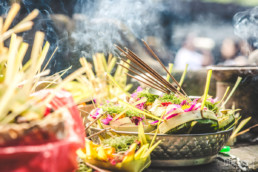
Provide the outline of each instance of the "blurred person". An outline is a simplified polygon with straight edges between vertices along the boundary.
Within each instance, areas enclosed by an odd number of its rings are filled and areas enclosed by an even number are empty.
[[[221,57],[223,61],[224,62],[222,62],[218,64],[229,66],[242,66],[247,64],[247,59],[244,44],[243,42],[239,42],[232,40],[234,39],[229,38],[225,38],[222,43],[220,53],[221,53]]]
[[[248,56],[248,63],[249,65],[253,65],[257,66],[258,64],[258,49],[257,38],[253,37],[251,37],[247,39],[248,48],[249,52],[247,58]]]
[[[209,50],[207,49],[200,49],[201,53],[198,52],[198,50],[194,44],[195,35],[189,34],[186,38],[186,39],[182,47],[183,48],[180,48],[176,55],[175,60],[175,68],[181,70],[183,70],[185,67],[187,63],[188,65],[188,69],[191,70],[198,70],[205,66],[212,64],[213,60],[212,56]]]

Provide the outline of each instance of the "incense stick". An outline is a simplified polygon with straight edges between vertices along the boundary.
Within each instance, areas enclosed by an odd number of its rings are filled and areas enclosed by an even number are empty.
[[[142,40],[144,44],[149,51],[152,55],[152,56],[156,58],[157,61],[158,59],[158,61],[163,68],[176,84],[179,88],[181,91],[182,89],[182,92],[186,95],[187,95],[176,80],[169,72],[159,58],[149,46],[144,40]]]
[[[140,75],[137,76],[144,78],[146,81],[148,79],[146,79],[147,77],[150,81],[151,79],[151,82],[155,83],[155,85],[160,85],[158,86],[163,87],[163,89],[167,92],[169,92],[169,90],[158,82],[157,80],[150,77],[150,75],[148,75],[142,71],[131,64],[126,62],[125,60],[121,58],[122,61],[126,63],[132,68],[136,70],[141,73],[141,74],[145,76],[146,77],[144,77]]]
[[[170,92],[174,92],[179,94],[180,95],[184,96],[183,94],[178,91],[177,90],[173,85],[168,82],[154,70],[144,62],[134,53],[130,50],[126,48],[127,51],[125,51],[121,48],[119,46],[115,45],[118,49],[119,50],[121,51],[123,56],[124,56],[130,60],[134,63],[141,69],[148,73],[149,74],[158,81],[160,85],[162,85],[163,88],[164,86],[163,90],[167,90],[166,89],[170,90]],[[150,84],[149,82],[150,87],[153,87],[151,82]],[[155,80],[151,79],[153,82],[157,82]],[[156,87],[155,88],[156,90]]]
[[[159,85],[158,85],[147,78],[143,77],[139,74],[121,64],[117,64],[127,69],[131,72],[135,74],[136,75],[137,75],[143,79],[154,85],[155,87],[161,89],[159,90],[164,90],[162,92],[166,93],[169,91],[163,88],[165,87],[163,87]]]
[[[94,133],[94,134],[87,137],[85,138],[89,138],[88,139],[95,136],[107,131],[108,131],[112,128],[106,128],[96,133]]]
[[[148,85],[148,86],[153,88],[164,93],[169,93],[161,89],[150,84],[135,77],[127,73],[125,74],[137,80],[138,81],[143,83],[144,84]]]

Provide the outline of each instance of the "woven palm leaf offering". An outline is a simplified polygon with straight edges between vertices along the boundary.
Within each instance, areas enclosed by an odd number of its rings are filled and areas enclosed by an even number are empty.
[[[127,84],[127,76],[126,74],[128,71],[120,66],[116,67],[117,57],[112,56],[112,54],[109,54],[107,60],[103,53],[96,53],[93,57],[93,64],[87,61],[84,57],[80,58],[80,62],[82,66],[85,70],[85,74],[80,76],[76,77],[76,80],[70,82],[65,84],[64,89],[65,89],[72,93],[75,101],[78,105],[78,107],[81,112],[82,117],[87,117],[91,110],[95,108],[99,105],[107,102],[107,101],[119,96],[129,95],[128,90],[130,90],[133,84]],[[124,63],[124,65],[128,67],[128,65]],[[89,122],[86,119],[85,122]]]
[[[23,60],[29,45],[23,41],[23,39],[15,34],[16,33],[28,30],[33,26],[32,20],[37,16],[38,11],[34,10],[18,24],[12,28],[8,30],[9,27],[20,8],[19,4],[14,3],[9,12],[3,24],[3,18],[0,18],[0,74],[1,78],[0,83],[0,159],[0,167],[1,171],[73,171],[76,167],[76,151],[84,142],[84,128],[78,111],[70,93],[62,90],[63,85],[83,73],[84,69],[80,69],[66,79],[54,89],[50,90],[43,90],[39,92],[34,92],[41,77],[49,74],[48,70],[41,70],[41,67],[46,57],[50,44],[46,41],[43,47],[44,39],[44,33],[40,32],[36,32],[29,61],[23,66]],[[5,47],[4,41],[10,38],[10,45]],[[62,163],[56,162],[57,158]]]
[[[190,98],[181,87],[186,70],[185,70],[179,83],[175,79],[165,67],[157,56],[149,46],[143,41],[146,47],[166,72],[168,77],[172,79],[174,83],[171,83],[160,75],[143,61],[137,55],[127,48],[123,49],[117,46],[121,52],[121,56],[128,58],[132,63],[127,63],[131,69],[121,64],[120,65],[138,77],[136,77],[128,73],[127,75],[162,93],[160,94],[153,94],[150,90],[138,88],[133,94],[123,99],[117,99],[117,101],[111,101],[107,104],[102,105],[92,111],[89,116],[90,121],[99,121],[94,127],[91,127],[91,131],[96,132],[105,128],[110,128],[115,132],[119,134],[126,134],[133,135],[137,134],[137,128],[140,121],[144,124],[144,128],[148,135],[152,138],[154,133],[157,133],[157,138],[163,141],[152,154],[155,164],[159,166],[162,165],[174,166],[195,165],[211,162],[222,147],[227,141],[233,130],[240,118],[239,113],[235,113],[240,109],[224,109],[225,105],[232,95],[241,81],[241,78],[239,77],[234,87],[228,96],[229,88],[227,90],[223,98],[219,101],[208,95],[209,87],[212,71],[208,71],[205,90],[202,97],[194,99]],[[125,58],[120,60],[126,62]]]
[[[86,143],[85,148],[78,150],[77,153],[84,163],[89,166],[98,171],[105,171],[100,169],[115,171],[132,172],[141,172],[151,164],[150,157],[151,152],[159,145],[161,141],[159,141],[154,144],[154,140],[150,143],[148,142],[144,132],[142,123],[140,121],[138,131],[138,136],[131,136],[127,135],[127,136],[112,135],[108,137],[104,138],[100,136],[101,140],[99,144],[93,142],[89,139],[94,136],[92,135],[86,138]],[[101,133],[97,133],[93,135],[100,134]]]
[[[211,69],[208,73],[206,86],[204,95],[200,98],[196,99],[190,99],[182,89],[180,85],[167,70],[158,58],[145,42],[144,42],[146,46],[158,61],[173,80],[175,84],[175,86],[166,80],[155,71],[132,52],[128,49],[124,50],[119,47],[117,47],[122,53],[122,54],[136,65],[133,65],[122,59],[125,63],[131,67],[131,69],[123,64],[119,65],[130,71],[139,77],[137,78],[128,73],[127,75],[134,78],[143,83],[163,93],[164,94],[158,95],[152,94],[148,89],[144,90],[140,87],[131,95],[124,99],[115,99],[118,101],[110,101],[109,103],[102,105],[95,109],[90,114],[89,119],[93,121],[95,119],[100,117],[100,121],[97,127],[106,128],[110,127],[116,130],[131,131],[137,131],[137,126],[140,121],[143,121],[148,132],[155,129],[159,121],[161,122],[158,131],[163,134],[172,134],[207,133],[225,130],[231,128],[235,122],[235,118],[234,113],[239,110],[224,110],[223,108],[225,104],[230,97],[229,96],[225,102],[212,99],[208,94],[209,85],[212,72]],[[230,96],[232,95],[237,86],[240,82],[242,78],[239,78]]]

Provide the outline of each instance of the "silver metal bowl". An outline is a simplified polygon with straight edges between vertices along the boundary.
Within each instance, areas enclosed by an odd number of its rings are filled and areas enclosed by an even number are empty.
[[[233,128],[228,130],[214,133],[196,134],[169,134],[171,135],[165,134],[158,134],[156,140],[163,140],[159,145],[151,154],[152,166],[189,166],[205,164],[212,162],[218,153],[221,149],[226,143],[231,134],[232,134]],[[130,132],[110,130],[113,132],[123,135],[138,135],[138,132]],[[103,129],[90,128],[90,134],[93,134],[102,130]],[[153,137],[154,133],[145,133],[150,140]],[[95,141],[97,140],[95,137]]]

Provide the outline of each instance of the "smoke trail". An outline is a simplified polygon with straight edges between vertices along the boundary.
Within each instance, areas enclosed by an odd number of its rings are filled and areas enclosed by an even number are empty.
[[[254,8],[235,14],[233,18],[235,31],[235,34],[241,38],[248,41],[254,48],[258,48],[258,7],[254,7]]]
[[[75,42],[75,47],[76,51],[81,51],[84,56],[90,57],[93,53],[101,51],[106,53],[114,51],[113,43],[124,45],[132,44],[138,39],[144,38],[148,35],[160,37],[164,32],[164,28],[160,25],[160,11],[164,10],[164,5],[156,1],[150,0],[137,1],[133,0],[102,0],[96,1],[90,0],[86,1],[82,0],[79,0],[75,7],[75,12],[83,15],[83,20],[78,19],[78,16],[74,16],[75,20],[77,20],[76,30],[71,35]]]

